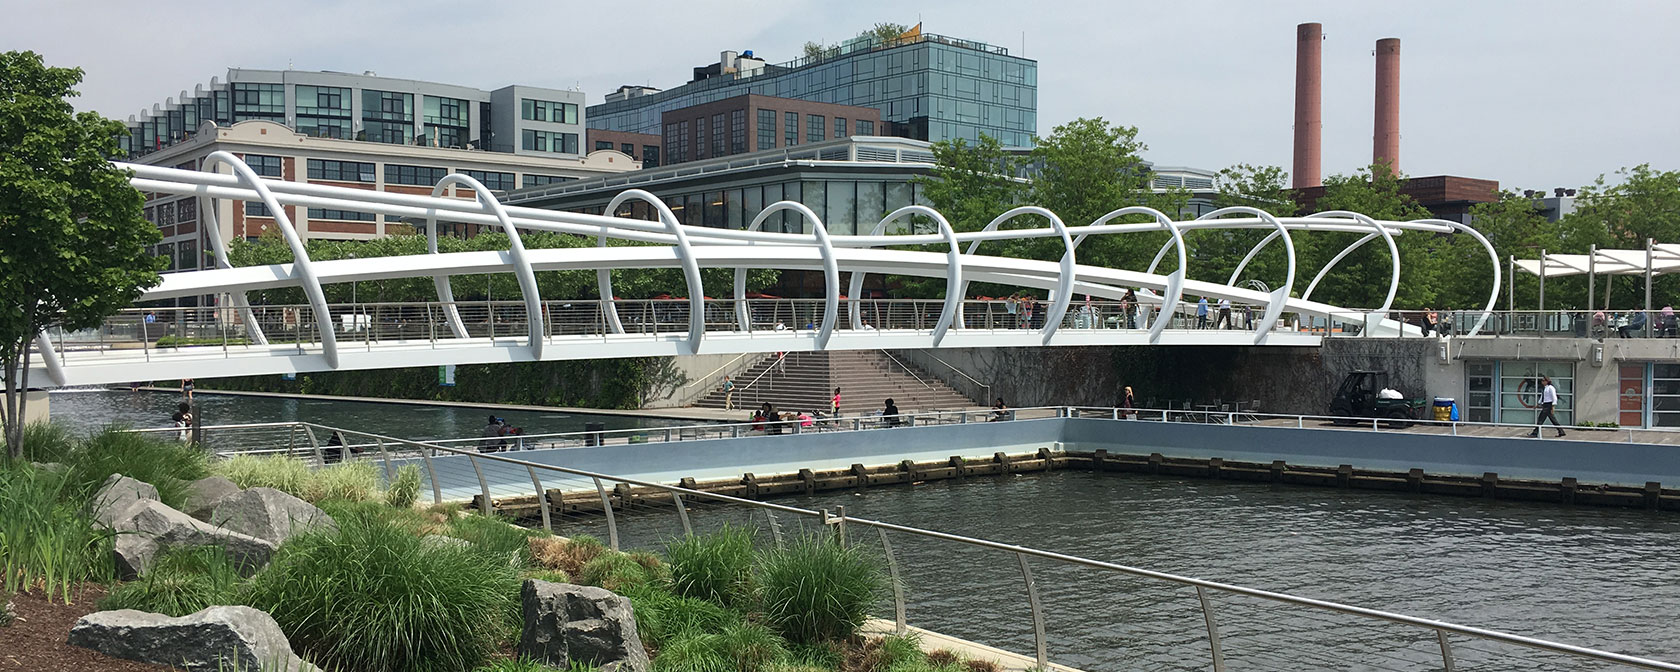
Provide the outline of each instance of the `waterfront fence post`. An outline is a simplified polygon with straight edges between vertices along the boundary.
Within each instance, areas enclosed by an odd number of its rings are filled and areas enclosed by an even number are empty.
[[[1222,652],[1220,636],[1210,602],[1205,589],[1201,586],[1197,586],[1196,590],[1203,612],[1209,639],[1214,672],[1224,672],[1225,668]]]
[[[783,548],[784,544],[782,531],[778,520],[771,509],[766,508],[764,511],[770,527],[776,548]]]
[[[1030,570],[1027,557],[1024,553],[1016,553],[1027,594],[1032,617],[1036,647],[1036,656],[1037,670],[1048,670],[1047,643],[1044,625],[1044,619],[1038,594]]]
[[[906,606],[902,582],[895,554],[888,539],[885,529],[877,527],[878,532],[888,566],[892,590],[894,598],[895,620],[895,633],[901,636],[907,632]]]
[[[675,507],[683,528],[685,537],[693,537],[693,532],[688,514],[683,500],[679,492],[673,490],[671,493]]]
[[[835,519],[836,532],[839,545],[843,548],[847,545],[845,506],[836,506],[837,512]]]
[[[383,438],[376,438],[377,447],[383,461],[386,479],[387,487],[395,481],[395,475],[388,451]]]
[[[479,464],[477,456],[469,453],[467,456],[470,463],[474,470],[481,487],[482,498],[480,508],[482,515],[487,517],[491,515],[492,511],[490,490]]]
[[[324,465],[325,463],[317,438],[312,427],[306,424],[304,428],[310,444],[311,450],[314,455],[318,465]]]
[[[419,451],[428,474],[434,498],[434,505],[442,505],[441,489],[432,457],[433,449],[430,447],[424,447]]]
[[[1436,630],[1436,632],[1441,650],[1444,666],[1443,668],[1444,672],[1454,672],[1455,665],[1451,650],[1451,647],[1444,630]]]
[[[611,503],[605,488],[600,478],[594,476],[593,480],[602,504],[604,514],[608,528],[610,550],[619,551],[619,537]]]
[[[553,533],[550,506],[546,492],[533,466],[527,465],[527,469],[534,487],[541,514],[544,529],[552,534]]]

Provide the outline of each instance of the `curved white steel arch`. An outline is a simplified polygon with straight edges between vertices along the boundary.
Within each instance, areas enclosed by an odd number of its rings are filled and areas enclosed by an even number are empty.
[[[1396,244],[1392,235],[1385,226],[1379,224],[1373,219],[1362,214],[1349,211],[1328,211],[1305,216],[1309,219],[1323,218],[1333,216],[1351,217],[1371,227],[1374,231],[1350,245],[1325,264],[1303,293],[1302,298],[1308,300],[1320,281],[1345,257],[1379,235],[1384,238],[1391,255],[1391,277],[1388,292],[1382,304],[1371,312],[1384,313],[1391,309],[1400,282],[1401,258]]]
[[[620,193],[610,200],[603,212],[616,213],[619,207],[627,200],[635,199],[648,203],[657,211],[660,222],[667,228],[678,223],[673,211],[658,197],[644,190],[638,189],[631,189]],[[614,294],[611,277],[611,269],[602,269],[596,270],[598,291],[603,312],[613,333],[623,334],[624,330],[613,299]],[[610,227],[602,226],[598,238],[598,247],[606,247]]]
[[[839,308],[839,272],[834,249],[825,225],[810,208],[798,202],[784,200],[772,204],[754,217],[747,230],[758,230],[770,215],[784,211],[793,211],[799,213],[812,223],[813,237],[821,252],[825,286],[825,309],[816,342],[819,349],[826,349],[836,324]],[[738,318],[744,309],[745,268],[736,267],[734,285]]]
[[[199,221],[204,223],[206,233],[209,239],[217,268],[233,268],[229,255],[227,244],[221,235],[218,210],[214,199],[207,196],[197,198]],[[256,319],[244,292],[230,292],[229,296],[245,325],[247,336],[254,344],[267,345],[268,341]]]
[[[228,165],[240,181],[251,188],[269,210],[294,256],[293,269],[312,308],[322,344],[322,355],[329,369],[338,369],[339,360],[333,322],[321,284],[315,273],[306,249],[293,224],[278,200],[265,183],[249,166],[229,152],[217,150],[206,156],[202,169],[208,171],[220,164]]]
[[[930,217],[936,221],[941,235],[948,244],[949,269],[947,274],[946,309],[950,306],[949,298],[954,294],[959,297],[956,308],[949,317],[942,312],[940,325],[953,325],[960,314],[962,290],[958,288],[966,285],[962,277],[962,260],[959,244],[952,228],[942,214],[926,206],[918,205],[907,205],[887,214],[873,228],[871,237],[879,237],[890,223],[907,216],[918,214]],[[861,271],[853,271],[850,275],[850,284],[848,292],[851,324],[853,329],[862,329],[859,298],[866,273]],[[943,335],[944,331],[937,331],[936,343]]]
[[[1197,218],[1199,220],[1214,220],[1226,214],[1238,213],[1254,215],[1274,225],[1275,230],[1268,240],[1273,236],[1281,236],[1284,241],[1287,261],[1286,280],[1283,286],[1272,292],[1265,311],[1256,330],[1255,345],[1263,343],[1279,317],[1288,298],[1292,292],[1297,273],[1297,258],[1292,238],[1282,223],[1276,217],[1265,211],[1247,206],[1231,206],[1212,211]],[[1236,280],[1235,276],[1226,285],[1234,285]]]
[[[545,323],[539,289],[520,234],[499,201],[481,182],[467,175],[459,173],[451,173],[444,176],[434,188],[434,196],[449,185],[460,184],[472,189],[478,203],[497,217],[509,239],[509,256],[518,282],[521,288],[527,314],[527,328],[530,349],[534,359],[541,359],[545,338]]]
[[[1187,276],[1188,257],[1181,227],[1159,210],[1145,206],[1130,206],[1114,210],[1093,221],[1091,227],[1098,227],[1118,217],[1131,214],[1148,214],[1156,219],[1158,228],[1165,228],[1171,235],[1171,239],[1156,256],[1145,273],[1152,274],[1171,246],[1176,246],[1178,254],[1178,268],[1168,277],[1168,282],[1162,295],[1161,308],[1149,329],[1151,343],[1156,343],[1182,298],[1184,281]],[[1078,241],[1085,239],[1083,234]]]
[[[1068,308],[1072,294],[1073,270],[1075,265],[1074,244],[1063,221],[1050,210],[1037,206],[1018,206],[997,216],[981,229],[982,233],[995,231],[1005,222],[1024,215],[1039,215],[1049,220],[1050,227],[1060,237],[1064,245],[1064,253],[1059,262],[1062,270],[1062,280],[1053,292],[1052,305],[1045,317],[1044,326],[1041,330],[1043,344],[1048,346]],[[978,239],[971,242],[964,254],[973,256],[983,241]],[[959,297],[966,297],[968,282],[964,281],[958,291]],[[957,311],[958,325],[962,324],[962,311],[960,303]]]

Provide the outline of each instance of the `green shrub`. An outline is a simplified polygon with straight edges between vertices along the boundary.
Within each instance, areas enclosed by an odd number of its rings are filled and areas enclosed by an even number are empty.
[[[709,601],[675,595],[658,587],[641,586],[629,589],[622,594],[630,599],[638,627],[638,633],[645,644],[654,647],[663,647],[667,643],[694,633],[718,632],[727,626],[741,621],[741,616]]]
[[[790,641],[803,643],[843,640],[853,635],[866,619],[867,612],[885,592],[887,579],[879,561],[857,547],[843,546],[828,537],[807,535],[794,540],[783,548],[772,549],[760,557],[758,578],[765,621]]]
[[[550,569],[536,569],[524,571],[521,575],[522,578],[533,579],[553,583],[568,584],[572,583],[571,577],[563,571]]]
[[[919,636],[912,632],[904,635],[892,635],[869,641],[874,645],[873,649],[877,654],[877,662],[876,669],[893,670],[909,667],[922,666],[926,664],[926,656],[922,649]]]
[[[520,527],[503,519],[478,515],[467,515],[453,518],[447,535],[472,542],[472,550],[503,562],[522,567],[531,565],[531,551],[529,539],[534,536],[541,536],[545,533]]]
[[[159,554],[145,575],[137,580],[120,585],[98,603],[101,610],[132,609],[177,617],[185,616],[211,606],[238,604],[240,590],[244,582],[239,565],[227,557],[222,549],[214,547],[171,549]]]
[[[670,641],[661,648],[658,657],[652,661],[652,672],[736,672],[729,660],[723,654],[717,641],[718,635],[705,633],[691,633]]]
[[[684,537],[668,544],[665,553],[669,561],[673,589],[677,594],[711,601],[736,608],[745,608],[752,603],[753,532],[749,529],[725,525],[722,529],[708,535]]]
[[[352,462],[332,465],[310,470],[304,482],[304,493],[297,496],[312,502],[335,500],[362,502],[367,501],[383,501],[378,470],[371,462]]]
[[[82,440],[67,457],[69,481],[88,498],[113,474],[121,474],[151,484],[156,488],[163,503],[178,509],[185,504],[187,483],[210,475],[208,455],[198,447],[172,440],[107,428]]]
[[[378,672],[470,669],[484,660],[515,626],[511,616],[517,612],[518,576],[506,563],[496,563],[477,553],[447,545],[423,545],[419,537],[379,516],[350,514],[338,520],[338,530],[319,530],[292,538],[283,546],[271,565],[253,579],[245,602],[272,615],[293,644],[323,668]]]
[[[598,587],[620,594],[635,588],[650,586],[658,586],[663,583],[660,569],[650,567],[627,554],[607,552],[586,563],[574,577],[579,584]]]
[[[85,581],[110,581],[114,576],[112,557],[112,533],[94,524],[86,511],[84,490],[69,480],[69,475],[38,469],[28,464],[0,464],[0,592],[12,593],[43,589],[49,601],[56,595],[67,604],[70,600],[72,588]]]
[[[38,421],[26,425],[23,432],[24,454],[26,460],[43,463],[53,462],[66,463],[75,448],[76,442],[74,434],[67,426],[55,423]]]
[[[605,545],[597,538],[580,534],[565,540],[557,537],[534,538],[529,541],[532,560],[538,565],[543,567],[562,570],[573,576],[578,575],[585,564],[608,551]]]
[[[267,456],[237,455],[229,459],[218,463],[215,468],[221,475],[231,480],[242,489],[257,487],[273,488],[301,498],[305,494],[310,475],[309,467],[302,461],[284,456]]]
[[[654,662],[654,669],[660,672],[761,672],[775,664],[785,662],[789,655],[785,642],[766,627],[755,623],[735,622],[715,631],[689,630],[673,639],[663,648]]]
[[[522,659],[505,659],[478,668],[473,672],[596,672],[596,667],[574,661],[566,668],[559,668],[546,665],[536,661],[520,658]]]
[[[422,473],[418,465],[409,464],[401,467],[397,470],[395,479],[391,482],[386,492],[386,504],[394,508],[403,509],[412,509],[418,500],[422,483]]]

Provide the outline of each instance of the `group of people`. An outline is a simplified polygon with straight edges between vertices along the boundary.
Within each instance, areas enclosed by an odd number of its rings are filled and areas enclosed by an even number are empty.
[[[487,425],[481,432],[481,440],[478,446],[479,452],[497,452],[507,450],[511,448],[519,450],[524,449],[522,436],[526,433],[523,428],[511,426],[504,419],[491,414],[488,418]]]
[[[1212,328],[1217,329],[1231,329],[1235,328],[1232,316],[1233,303],[1227,298],[1221,298],[1217,305],[1217,318]],[[1196,329],[1207,329],[1210,313],[1210,303],[1206,297],[1200,297],[1197,303],[1196,314],[1197,319],[1196,324]]]
[[[1665,305],[1657,314],[1654,321],[1648,320],[1647,313],[1643,311],[1605,313],[1603,310],[1594,312],[1592,318],[1593,336],[1601,336],[1613,330],[1618,337],[1627,338],[1642,336],[1648,325],[1653,336],[1675,336],[1678,330],[1673,305]]]

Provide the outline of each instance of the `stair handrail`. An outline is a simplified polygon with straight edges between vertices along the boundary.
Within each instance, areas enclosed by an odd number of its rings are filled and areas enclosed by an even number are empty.
[[[992,394],[992,386],[975,378],[959,368],[940,358],[931,352],[925,349],[917,349],[918,352],[945,366],[973,384],[985,389],[985,394],[982,402],[988,402],[993,399]]]
[[[754,377],[752,381],[741,387],[740,391],[744,393],[747,389],[751,388],[761,379],[765,376],[774,372],[778,366],[784,364],[787,353],[783,352],[780,357],[772,354],[770,363],[766,370]]]
[[[895,363],[899,365],[905,372],[924,386],[924,388],[933,389],[933,386],[923,380],[918,376],[906,365],[895,357],[889,352],[883,349],[880,352]]]
[[[749,355],[758,354],[762,355],[767,353],[753,353],[749,352],[741,354],[703,376],[699,377],[685,385],[680,389],[686,390],[695,385],[711,379],[715,375],[733,365]]]

